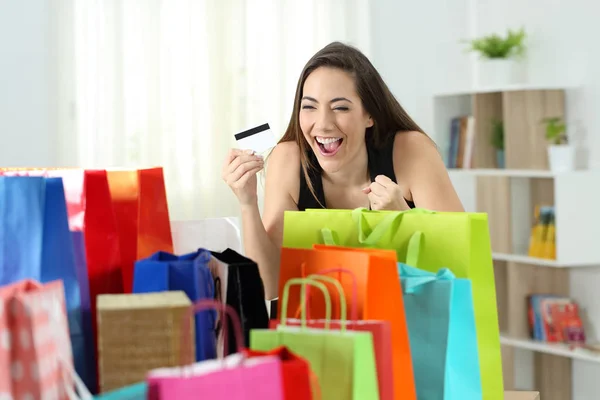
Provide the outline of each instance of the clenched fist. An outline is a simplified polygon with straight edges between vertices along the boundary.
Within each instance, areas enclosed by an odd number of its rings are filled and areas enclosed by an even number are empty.
[[[372,183],[362,191],[368,196],[372,210],[391,210],[400,211],[410,209],[404,198],[402,191],[398,185],[385,175],[378,175]]]

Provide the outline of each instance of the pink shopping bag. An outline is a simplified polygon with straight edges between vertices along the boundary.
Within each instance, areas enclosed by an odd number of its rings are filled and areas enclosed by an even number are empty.
[[[392,352],[391,325],[389,321],[381,320],[358,320],[358,282],[356,276],[351,270],[342,268],[319,269],[316,274],[308,275],[307,278],[316,279],[327,274],[338,273],[338,282],[342,283],[341,273],[347,274],[352,280],[352,300],[350,304],[350,321],[330,320],[332,321],[310,319],[309,312],[310,307],[306,307],[306,325],[311,328],[322,329],[326,328],[326,322],[330,323],[330,329],[341,329],[343,323],[348,330],[368,332],[372,334],[378,381],[380,400],[394,400],[394,392],[393,367]],[[302,326],[302,320],[298,318],[300,312],[301,304],[298,308],[295,319],[286,319],[285,324],[291,326]],[[305,289],[306,293],[305,302],[310,304],[310,287],[308,284]],[[270,328],[275,330],[280,323],[280,320],[270,320]],[[327,285],[328,280],[322,282]]]
[[[237,353],[229,355],[222,359],[208,360],[182,367],[156,369],[150,372],[147,377],[148,387],[148,400],[183,399],[209,398],[235,400],[246,400],[250,398],[265,400],[284,400],[281,358],[275,356],[253,357],[249,358],[243,348],[244,339],[239,317],[233,308],[229,306],[214,300],[200,300],[191,307],[189,315],[185,320],[185,324],[191,323],[192,316],[197,312],[207,309],[216,309],[220,311],[222,316],[229,315],[237,344]],[[184,345],[191,342],[191,337],[186,337],[182,345],[186,360],[193,361],[191,346]],[[227,323],[223,323],[224,337],[227,337]]]
[[[64,290],[62,281],[54,281],[43,285],[33,280],[25,280],[0,288],[0,372],[0,398],[67,399],[66,387],[72,383],[70,370],[74,368],[66,312]]]

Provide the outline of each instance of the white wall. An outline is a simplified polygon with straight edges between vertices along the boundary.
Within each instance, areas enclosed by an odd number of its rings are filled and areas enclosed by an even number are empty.
[[[529,35],[527,69],[529,84],[577,85],[579,89],[567,91],[567,123],[573,128],[571,132],[582,145],[588,147],[590,167],[600,166],[600,113],[597,109],[600,104],[600,49],[593,38],[600,36],[600,24],[596,21],[600,11],[600,3],[590,0],[433,0],[425,2],[411,1],[377,0],[372,2],[373,60],[395,94],[408,111],[435,140],[446,132],[433,132],[432,92],[469,89],[476,69],[472,68],[476,57],[465,54],[459,41],[470,36],[504,31],[508,28],[525,27]],[[589,331],[591,341],[599,340],[600,320],[600,298],[596,293],[600,282],[600,272],[580,269],[571,271],[571,291],[587,312],[587,318],[596,328]],[[580,361],[573,361],[573,400],[597,399],[600,392],[600,366]],[[523,389],[531,389],[529,365],[527,354],[522,354],[518,381]]]
[[[52,99],[56,83],[54,76],[50,31],[50,2],[42,0],[0,0],[0,166],[33,166],[54,165],[56,161],[56,125]]]
[[[463,88],[469,85],[471,74],[470,56],[464,52],[460,40],[470,36],[468,0],[399,1],[395,0],[377,0],[372,2],[371,18],[372,36],[371,59],[396,97],[411,116],[434,140],[439,133],[433,131],[433,106],[432,93],[447,88]]]

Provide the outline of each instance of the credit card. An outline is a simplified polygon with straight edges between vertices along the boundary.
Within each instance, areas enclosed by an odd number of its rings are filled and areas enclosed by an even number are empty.
[[[252,150],[258,153],[262,153],[273,148],[277,144],[276,139],[272,132],[268,123],[266,123],[257,127],[249,129],[239,133],[235,134],[235,138],[238,144],[238,147],[243,150]]]

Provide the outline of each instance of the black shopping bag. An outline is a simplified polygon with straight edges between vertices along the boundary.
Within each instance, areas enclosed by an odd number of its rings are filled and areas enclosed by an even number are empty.
[[[222,252],[211,252],[213,259],[209,263],[209,267],[213,275],[215,291],[215,299],[221,301],[235,309],[240,318],[244,335],[245,347],[249,347],[250,329],[268,329],[269,318],[266,306],[264,288],[257,264],[253,261],[228,248]],[[226,341],[224,341],[221,329],[223,323],[219,317],[216,327],[218,341],[217,354],[222,355],[236,353],[236,344],[233,330],[229,330]],[[223,352],[225,343],[227,343],[227,351]]]

